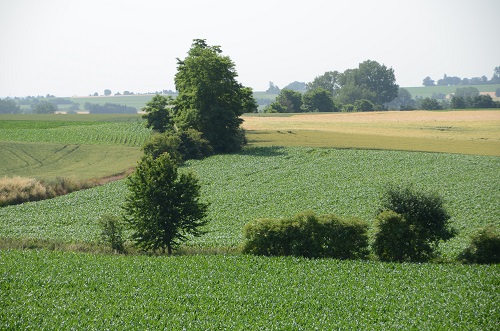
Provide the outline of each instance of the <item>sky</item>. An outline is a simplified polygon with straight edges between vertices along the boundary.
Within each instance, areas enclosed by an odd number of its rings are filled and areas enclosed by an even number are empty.
[[[494,68],[500,65],[500,1],[496,0],[306,0],[254,0],[250,1],[222,0],[117,0],[0,0],[0,97],[50,94],[63,97],[88,95],[110,89],[112,93],[130,91],[136,93],[175,90],[174,77],[177,71],[177,58],[184,59],[194,39],[205,39],[209,45],[219,45],[224,53],[235,63],[239,83],[259,91],[267,90],[270,81],[281,88],[294,81],[309,82],[328,71],[342,71],[356,67],[365,60],[373,60],[394,69],[397,83],[402,87],[421,86],[426,75],[437,81],[445,75],[471,78],[483,76],[492,77]]]

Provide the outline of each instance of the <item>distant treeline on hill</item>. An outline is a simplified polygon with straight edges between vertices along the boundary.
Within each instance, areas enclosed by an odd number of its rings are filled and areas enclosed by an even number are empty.
[[[133,107],[118,104],[108,103],[102,105],[86,102],[84,105],[84,109],[89,111],[90,114],[137,114],[137,109]]]

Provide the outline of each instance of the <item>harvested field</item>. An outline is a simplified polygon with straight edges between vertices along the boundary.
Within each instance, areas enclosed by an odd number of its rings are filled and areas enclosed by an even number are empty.
[[[480,110],[478,111],[415,111],[405,112],[397,111],[364,113],[298,114],[279,116],[248,115],[243,117],[245,121],[243,127],[247,131],[250,142],[256,145],[296,145],[350,148],[364,148],[410,150],[500,156],[500,111]]]

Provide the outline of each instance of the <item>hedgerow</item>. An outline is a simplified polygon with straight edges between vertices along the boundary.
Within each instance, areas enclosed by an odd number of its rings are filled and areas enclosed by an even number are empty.
[[[254,220],[245,225],[244,230],[245,241],[243,245],[242,252],[250,254],[272,256],[301,256],[311,258],[328,257],[341,259],[364,258],[368,252],[368,238],[367,234],[368,224],[360,219],[343,219],[334,215],[328,215],[316,216],[313,212],[308,211],[289,218],[275,219],[271,218]]]

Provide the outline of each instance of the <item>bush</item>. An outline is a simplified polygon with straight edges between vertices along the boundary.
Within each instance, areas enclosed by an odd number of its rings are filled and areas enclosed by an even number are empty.
[[[194,159],[201,159],[212,154],[213,150],[208,140],[204,139],[201,132],[194,129],[186,129],[188,130],[178,132],[177,135],[180,139],[180,144],[178,148],[179,151],[182,156],[183,160]]]
[[[120,253],[125,253],[124,242],[124,236],[123,234],[124,230],[124,226],[121,221],[119,217],[110,215],[104,215],[98,220],[101,230],[101,238],[102,242],[110,246],[113,251]]]
[[[154,160],[164,153],[169,153],[171,157],[176,163],[180,163],[182,160],[182,156],[179,151],[179,147],[181,143],[180,138],[171,132],[166,132],[164,133],[156,133],[146,142],[142,148],[145,155],[150,155]]]
[[[193,129],[189,129],[176,132],[170,131],[163,133],[155,133],[148,142],[143,146],[143,150],[146,155],[150,155],[155,159],[165,152],[169,153],[172,158],[178,163],[191,159],[201,159],[211,154],[212,154],[212,148],[207,140],[202,137],[202,133]]]
[[[334,215],[317,216],[312,212],[304,212],[290,218],[276,219],[257,219],[245,225],[244,230],[244,236],[245,240],[242,251],[250,254],[272,256],[301,256],[310,258],[327,257],[342,259],[362,258],[367,255],[368,240],[367,233],[368,226],[366,222],[356,219],[344,220]]]
[[[376,252],[381,253],[380,258],[384,260],[399,261],[425,261],[434,257],[438,245],[441,240],[451,239],[455,234],[449,223],[450,217],[444,206],[444,201],[437,193],[420,191],[410,187],[390,187],[385,193],[382,204],[382,210],[391,211],[400,215],[401,219],[397,215],[381,213],[378,217],[374,246]],[[398,253],[395,247],[399,247],[402,251]]]
[[[409,244],[415,241],[415,236],[409,224],[402,215],[392,211],[384,211],[378,215],[375,221],[375,241],[371,244],[375,254],[383,261],[402,261],[411,260],[411,258],[414,254],[414,247]]]
[[[489,225],[481,229],[475,234],[470,237],[470,245],[460,254],[459,259],[463,260],[470,263],[481,263],[485,264],[494,263],[500,263],[500,231],[492,225]]]

